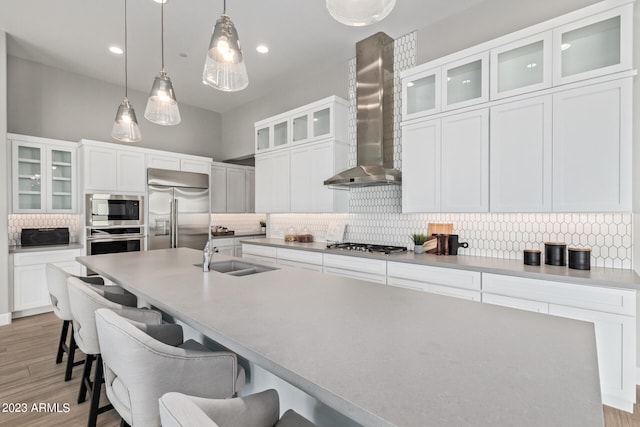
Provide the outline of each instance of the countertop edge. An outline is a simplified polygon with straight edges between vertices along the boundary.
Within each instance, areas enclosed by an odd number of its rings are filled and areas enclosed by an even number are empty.
[[[44,252],[52,251],[69,250],[82,249],[85,247],[79,243],[71,243],[64,245],[53,245],[31,246],[25,247],[16,245],[14,246],[9,246],[8,251],[9,254],[23,253]]]

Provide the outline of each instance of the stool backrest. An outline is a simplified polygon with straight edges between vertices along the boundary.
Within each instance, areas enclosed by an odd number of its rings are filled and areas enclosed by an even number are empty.
[[[67,285],[67,280],[71,275],[57,265],[50,263],[46,263],[46,281],[54,313],[58,317],[62,320],[73,320],[69,300],[69,295]]]

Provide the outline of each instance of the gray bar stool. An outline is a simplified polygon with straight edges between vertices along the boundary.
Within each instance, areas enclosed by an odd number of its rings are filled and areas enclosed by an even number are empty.
[[[163,395],[159,400],[160,415],[163,427],[185,427],[189,426],[208,427],[313,427],[314,424],[294,411],[288,409],[279,420],[279,397],[276,390],[271,389],[259,393],[231,399],[209,399],[172,392]]]

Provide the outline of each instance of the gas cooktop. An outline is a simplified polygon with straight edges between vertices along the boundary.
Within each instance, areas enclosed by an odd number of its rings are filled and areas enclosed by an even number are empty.
[[[327,244],[327,249],[334,249],[352,251],[360,252],[381,253],[388,254],[402,252],[406,252],[408,248],[404,247],[384,245],[379,245],[360,243],[354,243],[348,242],[346,243],[339,243]]]

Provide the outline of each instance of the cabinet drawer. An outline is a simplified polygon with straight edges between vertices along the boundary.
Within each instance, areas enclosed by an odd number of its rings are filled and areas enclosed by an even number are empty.
[[[379,275],[386,276],[386,261],[356,257],[336,255],[328,254],[324,254],[324,267],[331,267],[348,270],[369,273]]]
[[[493,294],[483,293],[482,298],[482,302],[501,306],[524,310],[541,313],[548,314],[549,310],[549,304],[547,303],[522,299]]]
[[[446,286],[401,278],[388,276],[387,279],[387,284],[393,286],[416,290],[437,294],[459,298],[475,301],[481,301],[481,295],[480,291],[474,291],[450,286]]]
[[[323,272],[349,278],[359,279],[381,284],[386,284],[386,276],[377,274],[338,268],[324,266]]]
[[[14,261],[14,266],[31,265],[43,265],[47,263],[53,263],[69,261],[74,261],[76,257],[81,255],[81,252],[78,248],[73,250],[46,251],[44,252],[16,253],[13,257]]]
[[[277,258],[277,251],[276,247],[245,244],[243,244],[242,247],[243,255],[250,255],[248,254],[256,255],[264,257]]]
[[[272,257],[267,257],[259,255],[252,254],[248,254],[243,252],[242,257],[244,259],[252,260],[267,264],[273,264],[275,265],[277,263],[276,258]]]
[[[636,292],[632,290],[617,289],[577,284],[573,284],[492,274],[482,272],[482,286],[483,292],[535,301],[558,304],[567,306],[620,314],[635,316],[636,308]]]
[[[389,277],[394,277],[426,283],[458,287],[459,288],[477,291],[481,291],[481,276],[480,272],[436,267],[394,262],[387,262],[387,273]]]
[[[287,259],[278,259],[277,264],[292,267],[304,269],[309,270],[322,272],[323,268],[322,264],[313,264],[302,262],[286,260]]]
[[[215,247],[234,246],[234,238],[220,238],[216,239],[213,239],[213,243]]]
[[[303,250],[287,249],[277,248],[277,255],[278,261],[282,260],[286,260],[322,266],[323,264],[323,257],[322,253],[318,252],[305,251]]]

